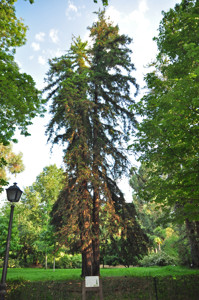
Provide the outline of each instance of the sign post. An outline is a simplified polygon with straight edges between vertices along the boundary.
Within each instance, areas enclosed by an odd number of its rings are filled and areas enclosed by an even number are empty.
[[[93,292],[95,291],[99,292],[100,298],[100,300],[103,300],[102,283],[100,278],[99,280],[99,276],[86,276],[85,279],[82,284],[82,300],[86,300],[86,292],[88,291]]]

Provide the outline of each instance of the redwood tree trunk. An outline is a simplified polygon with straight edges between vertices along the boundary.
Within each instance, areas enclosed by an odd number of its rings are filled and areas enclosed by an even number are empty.
[[[100,206],[99,199],[99,193],[94,193],[93,202],[93,239],[92,243],[93,249],[93,270],[92,275],[95,276],[99,276],[100,274],[100,260],[99,241],[99,210]]]
[[[100,148],[101,146],[99,140],[99,131],[100,125],[97,105],[98,107],[98,98],[97,85],[95,88],[95,100],[94,98],[95,104],[94,110],[93,127],[93,169],[94,181],[93,188],[94,186],[93,203],[93,224],[92,228],[93,236],[92,242],[93,252],[93,268],[92,272],[94,276],[99,276],[100,274],[100,261],[99,240],[99,216],[100,206],[100,202],[99,181],[100,183],[99,174],[99,167],[101,159],[100,156]]]
[[[93,275],[92,270],[93,255],[92,250],[92,244],[90,244],[90,246],[88,248],[83,251],[82,252],[82,272],[81,276],[83,277],[87,276],[91,276]]]
[[[81,190],[82,198],[83,208],[81,216],[80,226],[80,230],[81,234],[80,235],[81,239],[82,263],[82,272],[81,276],[83,277],[88,276],[92,276],[93,274],[93,257],[92,240],[91,236],[92,236],[91,228],[92,218],[91,212],[89,208],[89,194],[87,188],[87,183],[85,179],[82,183],[82,192]]]

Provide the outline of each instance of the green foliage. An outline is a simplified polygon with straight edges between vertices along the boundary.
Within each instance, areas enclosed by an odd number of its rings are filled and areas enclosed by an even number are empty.
[[[22,153],[17,154],[13,153],[11,145],[7,146],[4,146],[4,145],[0,143],[0,192],[3,190],[2,187],[7,185],[8,183],[8,179],[7,174],[8,172],[12,174],[17,174],[23,171],[24,170],[24,166],[22,160]]]
[[[23,246],[20,253],[21,260],[25,263],[30,264],[30,256],[32,259],[32,264],[43,263],[44,259],[44,255],[53,253],[55,246],[54,228],[50,224],[50,213],[52,206],[56,200],[63,186],[63,181],[64,177],[63,170],[56,167],[56,165],[50,165],[52,166],[45,167],[41,173],[37,176],[36,180],[31,187],[25,189],[20,205],[18,207],[19,222],[18,223],[20,234],[21,243]]]
[[[138,126],[137,140],[134,145],[135,150],[140,155],[139,159],[146,167],[147,175],[147,179],[138,193],[140,198],[150,202],[155,201],[163,210],[168,220],[180,224],[186,223],[187,233],[191,248],[192,261],[195,266],[199,266],[198,220],[199,212],[199,184],[198,133],[199,75],[198,70],[199,44],[199,28],[198,24],[199,2],[190,0],[183,0],[180,4],[176,4],[175,8],[163,13],[163,18],[159,27],[159,35],[155,39],[157,43],[159,51],[155,61],[152,65],[153,69],[145,78],[149,92],[141,99],[137,105],[137,110],[143,117],[141,122]]]
[[[182,222],[187,218],[191,221],[197,221],[199,208],[198,205],[198,199],[199,192],[198,188],[199,174],[197,137],[198,135],[198,113],[197,109],[199,101],[198,60],[199,51],[198,44],[199,31],[198,22],[198,1],[183,1],[175,6],[175,8],[164,14],[159,29],[159,35],[156,39],[159,51],[156,61],[153,66],[156,70],[146,75],[146,80],[149,91],[138,104],[138,111],[144,116],[143,120],[138,127],[138,141],[135,145],[135,150],[140,153],[140,160],[146,164],[152,171],[149,175],[149,179],[145,186],[145,190],[157,203],[161,203],[163,206],[168,205],[174,207],[172,217]]]
[[[103,262],[105,265],[114,266],[121,265],[122,263],[121,259],[118,254],[117,252],[115,255],[107,255],[103,258]]]
[[[36,89],[35,84],[31,76],[25,73],[21,73],[18,66],[14,61],[14,57],[6,52],[0,51],[0,88],[1,92],[0,123],[0,129],[1,133],[0,138],[0,142],[6,145],[10,140],[11,142],[16,128],[20,128],[19,129],[24,136],[28,135],[27,126],[33,123],[30,120],[40,113],[41,116],[44,110],[41,106],[44,102],[41,98],[40,92]]]
[[[171,208],[165,205],[164,210],[161,205],[162,204],[158,204],[155,200],[151,199],[151,195],[148,190],[146,192],[145,187],[153,170],[153,169],[148,168],[143,164],[138,170],[135,168],[131,170],[131,176],[130,183],[133,189],[133,202],[135,206],[137,212],[138,220],[140,225],[146,232],[150,242],[149,247],[151,251],[163,250],[167,255],[174,257],[178,260],[181,265],[190,265],[191,263],[189,244],[187,237],[187,231],[185,225],[179,224],[181,225],[172,224],[170,219],[170,214]]]
[[[102,0],[103,5],[106,6],[108,5],[108,0]],[[96,3],[99,1],[97,0],[92,0]]]
[[[5,179],[6,181],[7,179],[6,172],[6,168],[8,172],[12,174],[16,174],[21,172],[24,170],[24,166],[22,160],[22,153],[20,152],[19,154],[15,154],[12,149],[12,145],[5,146],[2,144],[0,144],[0,157],[2,161],[2,165],[0,165],[0,177]]]
[[[157,266],[165,266],[178,264],[178,262],[175,257],[170,256],[164,252],[162,251],[158,251],[157,253],[153,253],[149,255],[144,257],[143,259],[139,261],[139,265],[144,267]]]
[[[26,27],[21,20],[17,19],[14,6],[15,0],[2,0],[0,4],[0,59],[0,133],[0,142],[7,146],[10,141],[16,141],[13,138],[16,128],[20,128],[21,134],[28,135],[27,129],[28,125],[32,124],[31,119],[38,115],[38,114],[42,116],[44,110],[43,106],[44,102],[41,98],[41,93],[35,88],[35,83],[30,75],[20,72],[19,68],[14,59],[13,53],[16,47],[22,46],[25,42]]]
[[[152,198],[149,191],[145,192],[145,186],[149,179],[150,174],[154,171],[149,168],[147,168],[145,164],[142,164],[139,169],[132,167],[131,172],[130,184],[133,190],[133,201],[137,214],[139,225],[144,229],[148,236],[150,241],[150,245],[153,246],[154,239],[155,235],[156,237],[164,238],[161,235],[164,227],[167,226],[167,221],[165,217],[165,213],[163,212],[162,207],[155,202]]]
[[[17,218],[14,213],[11,236],[10,247],[10,251],[9,256],[11,260],[9,265],[10,267],[17,266],[18,266],[18,262],[17,260],[18,254],[22,247],[20,240],[20,235],[18,229],[17,222]],[[3,259],[5,255],[7,239],[8,231],[8,227],[10,215],[10,205],[6,203],[6,206],[2,208],[2,210],[0,214],[0,246],[1,244],[0,251],[0,258]],[[15,214],[16,212],[16,207],[15,209]],[[13,261],[16,260],[16,262]]]
[[[25,37],[27,28],[20,19],[17,19],[14,4],[17,0],[1,0],[0,7],[0,29],[1,27],[0,34],[0,46],[1,50],[6,51],[8,51],[11,47],[13,48],[17,46],[22,46],[25,42],[26,41]]]
[[[53,204],[56,200],[63,186],[63,181],[64,175],[63,170],[56,167],[56,165],[52,165],[44,168],[42,173],[38,175],[35,183],[30,187],[25,188],[21,201],[16,205],[15,210],[12,231],[10,258],[16,258],[16,266],[25,266],[42,264],[45,260],[45,255],[48,255],[52,257],[55,247],[56,241],[54,235],[54,229],[52,225],[50,225],[50,213]],[[5,249],[9,216],[9,207],[5,206],[1,215],[0,216],[1,221],[0,224],[0,241],[2,246],[0,252],[0,257],[3,257]]]
[[[82,258],[80,254],[72,255],[68,255],[66,254],[63,256],[58,260],[56,260],[56,268],[59,269],[72,269],[81,268],[82,264]]]

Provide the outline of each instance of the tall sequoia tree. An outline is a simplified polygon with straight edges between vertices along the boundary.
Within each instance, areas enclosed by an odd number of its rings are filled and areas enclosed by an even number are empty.
[[[120,219],[114,206],[113,195],[114,191],[110,191],[110,185],[108,185],[108,178],[117,179],[127,168],[127,159],[123,149],[128,140],[127,132],[133,131],[133,124],[134,116],[127,108],[134,103],[131,97],[131,86],[137,87],[135,80],[130,73],[135,69],[130,59],[131,51],[128,47],[132,40],[126,36],[119,34],[119,28],[106,19],[104,12],[98,12],[98,20],[90,29],[90,36],[92,40],[92,46],[88,48],[87,43],[83,43],[80,38],[74,39],[71,47],[67,54],[50,62],[50,69],[47,80],[48,99],[52,100],[51,109],[52,117],[47,130],[50,139],[55,143],[62,141],[65,146],[65,158],[67,178],[65,187],[54,207],[54,220],[63,242],[68,243],[81,240],[82,264],[82,276],[89,275],[99,275],[100,254],[99,249],[100,226],[104,226],[100,217],[105,211],[112,227],[116,226]]]
[[[144,187],[146,193],[150,194],[153,199],[164,207],[172,207],[172,217],[178,222],[185,222],[187,227],[187,232],[190,242],[193,264],[199,267],[199,238],[198,234],[199,222],[199,167],[198,138],[199,134],[198,125],[199,81],[199,49],[198,45],[199,41],[199,25],[198,21],[199,9],[199,2],[194,0],[183,0],[181,4],[177,4],[174,9],[170,9],[167,13],[163,13],[163,18],[160,24],[159,31],[159,35],[156,39],[159,51],[154,65],[155,71],[147,74],[146,80],[149,91],[143,98],[138,105],[138,110],[144,117],[139,127],[138,135],[138,142],[135,148],[141,154],[140,158],[141,162],[145,163],[152,171]]]

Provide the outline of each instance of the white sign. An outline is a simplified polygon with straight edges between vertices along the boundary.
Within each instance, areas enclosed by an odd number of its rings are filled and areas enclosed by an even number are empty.
[[[85,285],[86,289],[88,287],[99,287],[99,276],[86,276],[85,279]]]

